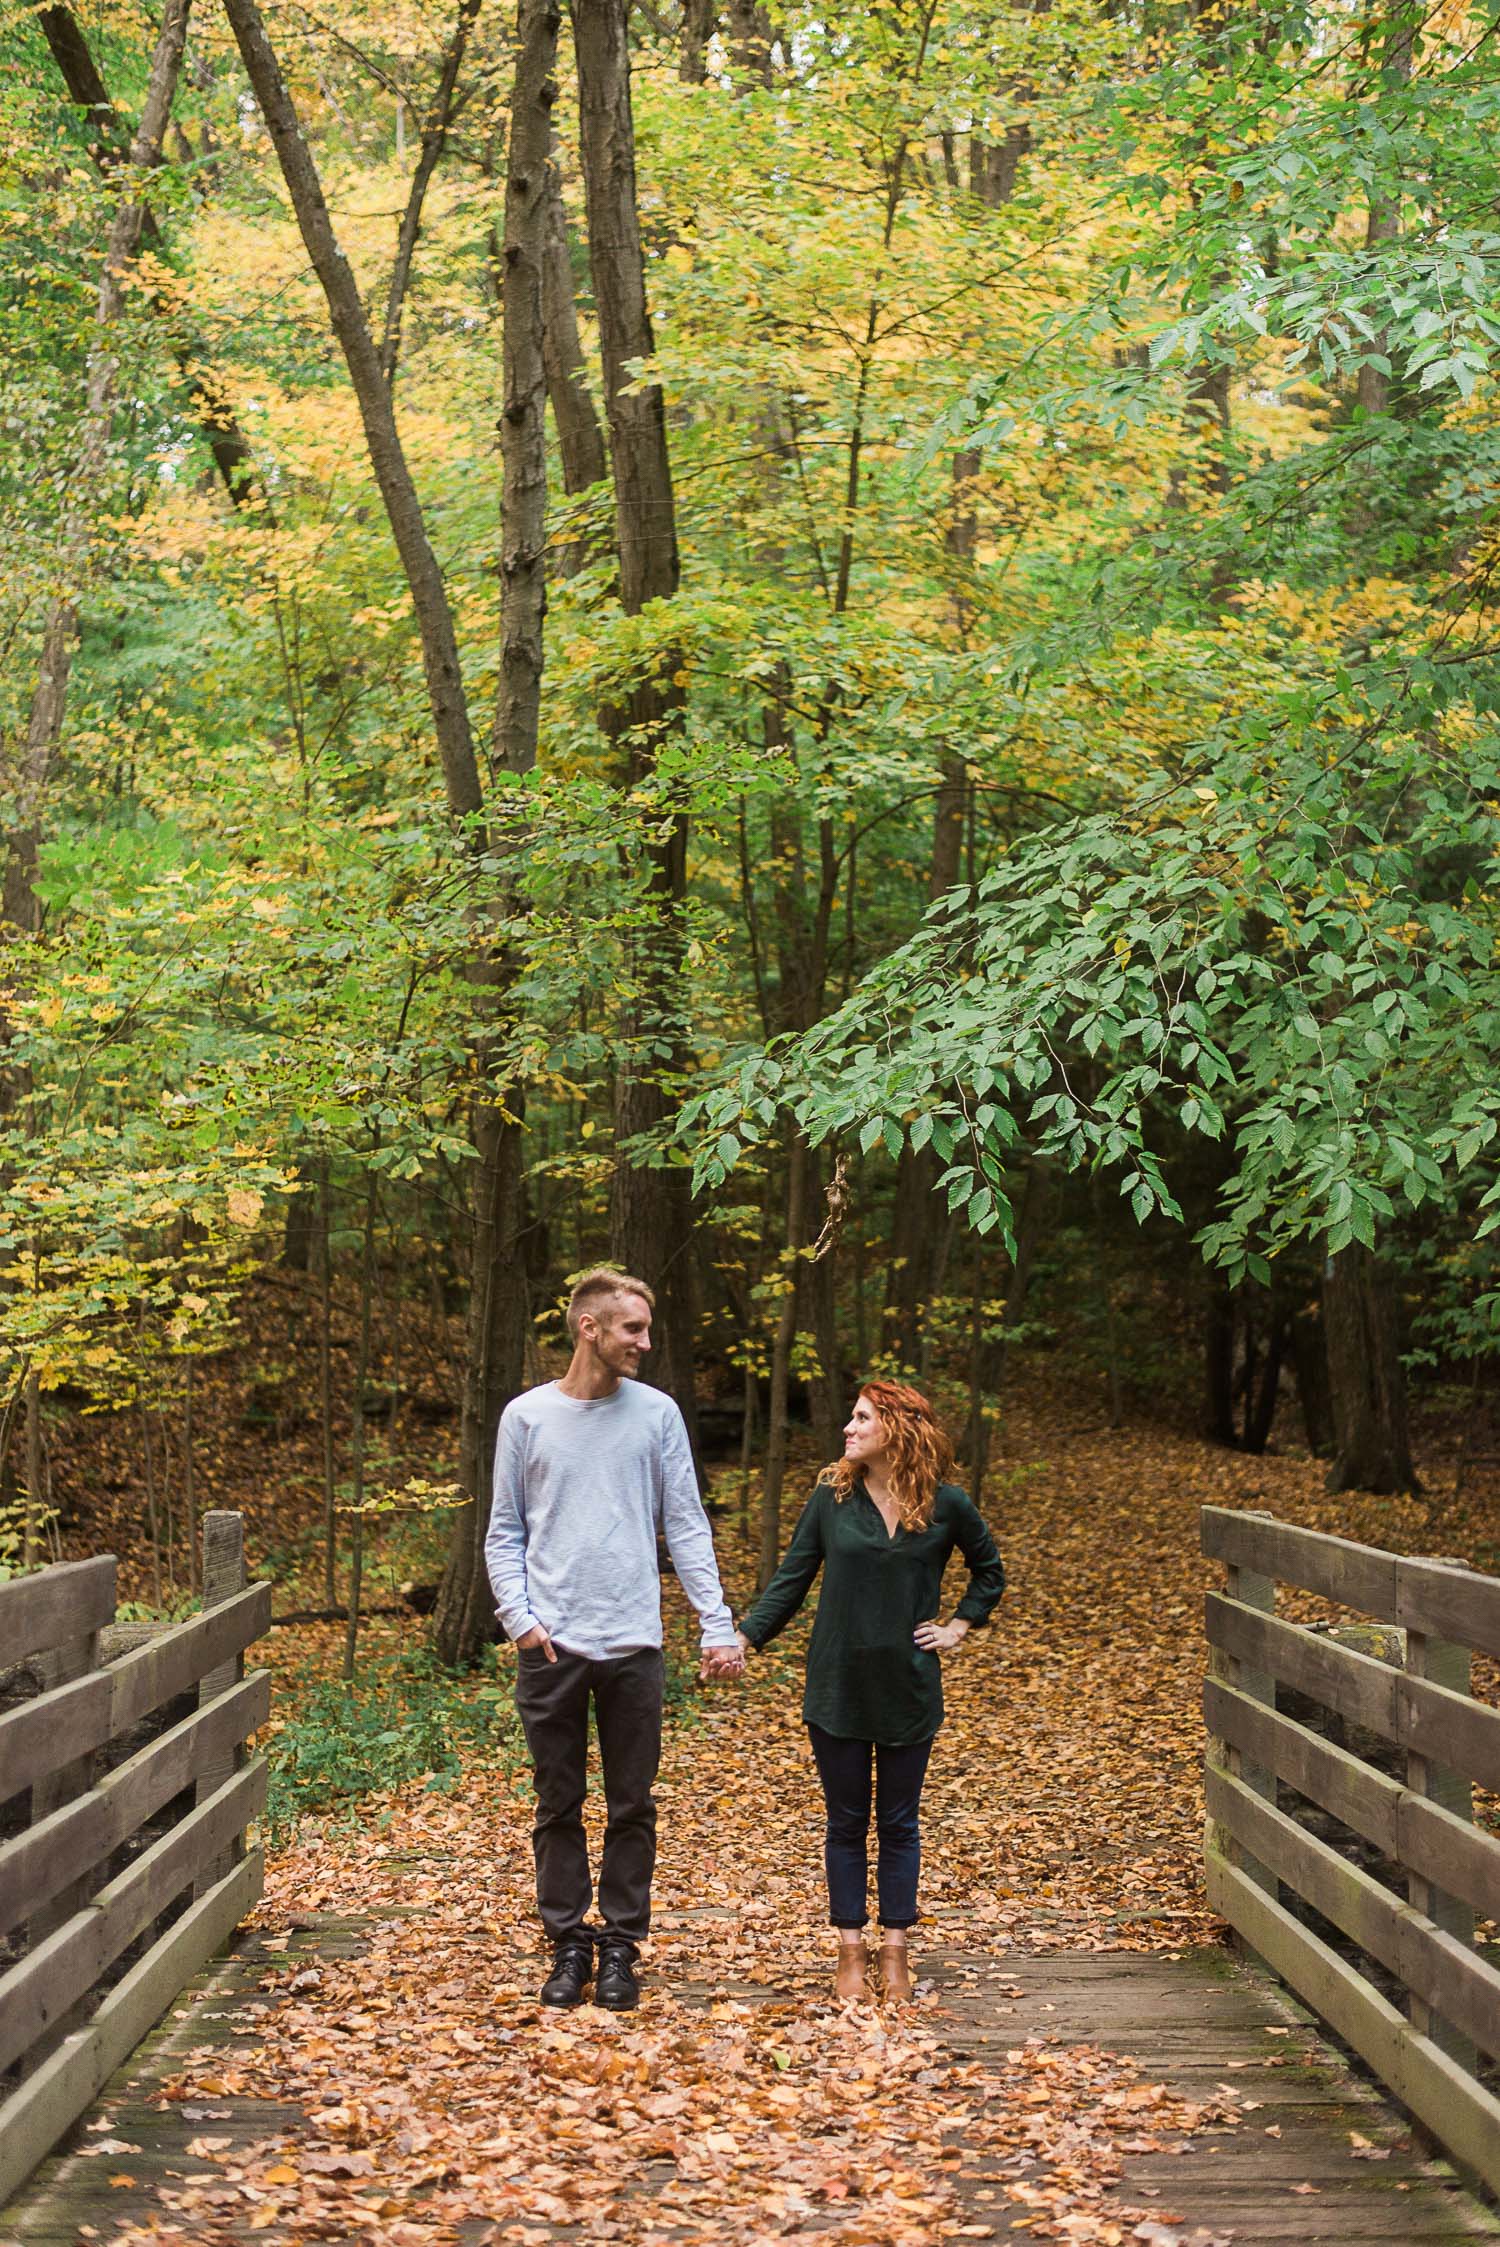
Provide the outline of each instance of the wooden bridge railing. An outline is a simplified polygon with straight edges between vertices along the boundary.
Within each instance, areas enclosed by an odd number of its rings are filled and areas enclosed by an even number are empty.
[[[115,1625],[115,1557],[64,1564],[0,1584],[0,2204],[7,2199],[259,1897],[263,1863],[245,1835],[265,1800],[265,1761],[248,1757],[244,1743],[269,1714],[267,1675],[245,1673],[243,1651],[269,1627],[270,1587],[246,1587],[241,1516],[223,1512],[204,1517],[202,1613],[174,1626]]]
[[[1253,1514],[1204,1508],[1202,1550],[1227,1565],[1227,1596],[1207,1596],[1210,1671],[1203,1698],[1208,1731],[1206,1873],[1210,1900],[1242,1937],[1364,2060],[1432,2134],[1491,2188],[1500,2188],[1500,2077],[1500,1950],[1475,1947],[1475,1914],[1500,1921],[1500,1836],[1473,1823],[1472,1786],[1500,1793],[1500,1709],[1469,1697],[1471,1653],[1500,1658],[1500,1580],[1447,1561],[1407,1558]],[[1391,1626],[1303,1626],[1275,1613],[1278,1580]],[[1336,1945],[1317,1922],[1346,1938]]]

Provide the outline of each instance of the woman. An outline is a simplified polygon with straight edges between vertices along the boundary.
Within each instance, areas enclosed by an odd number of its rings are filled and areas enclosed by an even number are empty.
[[[988,1619],[1004,1588],[1004,1570],[989,1531],[967,1495],[945,1479],[953,1454],[926,1398],[909,1386],[876,1379],[862,1386],[845,1432],[844,1456],[821,1474],[777,1574],[741,1621],[740,1644],[758,1652],[791,1621],[822,1566],[824,1580],[809,1648],[804,1711],[827,1805],[826,1869],[832,1922],[841,1936],[834,1994],[843,1999],[863,1996],[866,1976],[867,1848],[873,1762],[882,1983],[887,1996],[905,2000],[912,1993],[907,1933],[917,1917],[920,1794],[943,1707],[940,1658]],[[934,1621],[946,1562],[956,1546],[969,1564],[969,1584],[950,1622]]]

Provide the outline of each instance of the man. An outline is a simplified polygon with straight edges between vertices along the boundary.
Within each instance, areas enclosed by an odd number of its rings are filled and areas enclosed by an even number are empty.
[[[554,1966],[539,1994],[547,2006],[576,2006],[593,1978],[596,2003],[621,2011],[638,2003],[635,1963],[649,1923],[657,1821],[652,1791],[660,1758],[664,1672],[656,1534],[664,1534],[673,1565],[702,1625],[703,1678],[738,1676],[745,1663],[722,1592],[683,1417],[673,1399],[634,1377],[649,1347],[654,1294],[641,1280],[601,1267],[582,1275],[572,1290],[566,1318],[575,1349],[567,1373],[512,1400],[500,1420],[486,1561],[501,1621],[518,1648],[516,1700],[535,1768],[534,1848],[539,1913],[554,1947]],[[590,1699],[597,1722],[608,1816],[599,1879],[598,1971],[595,1976],[589,1859],[582,1820]]]

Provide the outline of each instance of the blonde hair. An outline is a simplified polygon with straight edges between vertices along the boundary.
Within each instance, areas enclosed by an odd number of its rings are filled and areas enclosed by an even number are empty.
[[[600,1308],[610,1299],[627,1294],[642,1297],[654,1310],[656,1294],[648,1284],[613,1267],[597,1266],[583,1273],[573,1283],[566,1310],[566,1321],[570,1338],[577,1340],[580,1314],[586,1311],[598,1317]]]
[[[890,1462],[889,1487],[897,1505],[900,1525],[911,1532],[926,1528],[932,1520],[937,1489],[953,1469],[953,1450],[926,1397],[910,1385],[877,1378],[862,1385],[858,1394],[871,1404],[885,1431]],[[830,1484],[837,1502],[847,1499],[863,1471],[859,1463],[845,1457],[825,1468],[820,1479]]]

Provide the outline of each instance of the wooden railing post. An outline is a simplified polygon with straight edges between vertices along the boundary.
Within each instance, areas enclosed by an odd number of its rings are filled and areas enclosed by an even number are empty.
[[[244,1591],[247,1583],[243,1516],[235,1511],[209,1510],[202,1519],[202,1607],[205,1612]],[[245,1763],[245,1748],[239,1744],[205,1766],[195,1784],[195,1802],[201,1804]],[[244,1658],[240,1654],[203,1677],[198,1690],[199,1708],[224,1694],[244,1678]],[[196,1880],[193,1893],[199,1897],[221,1880],[246,1853],[243,1833]]]
[[[1407,1628],[1405,1666],[1408,1674],[1466,1696],[1471,1692],[1471,1655],[1469,1647]],[[1473,1792],[1470,1780],[1412,1749],[1407,1752],[1407,1787],[1467,1822],[1473,1823]],[[1448,1934],[1472,1949],[1475,1935],[1475,1914],[1471,1906],[1415,1873],[1408,1873],[1408,1901]],[[1412,2025],[1472,2073],[1477,2063],[1476,2047],[1415,1994],[1409,1994],[1409,2015]],[[1466,1569],[1467,1563],[1444,1556],[1426,1556],[1440,1565]]]
[[[1275,1675],[1214,1650],[1211,1655],[1211,1670],[1244,1695],[1275,1709]],[[1240,1604],[1268,1614],[1275,1614],[1275,1579],[1232,1562],[1226,1568],[1228,1596]],[[1214,1743],[1226,1768],[1246,1786],[1275,1806],[1276,1782],[1273,1772],[1243,1755],[1238,1748]],[[1250,1854],[1239,1842],[1227,1837],[1223,1852],[1274,1899],[1279,1898],[1279,1883],[1275,1875]],[[1275,1518],[1264,1510],[1250,1512],[1248,1518],[1270,1521]]]
[[[31,1789],[29,1823],[34,1826],[93,1787],[99,1752],[92,1751],[37,1780]],[[34,1666],[45,1691],[70,1683],[99,1667],[101,1634],[95,1630],[34,1656]],[[99,1869],[95,1866],[69,1882],[61,1883],[27,1923],[27,1947],[33,1949],[87,1904],[98,1886]],[[88,2010],[84,2001],[59,2017],[32,2055],[34,2061],[46,2055]]]

